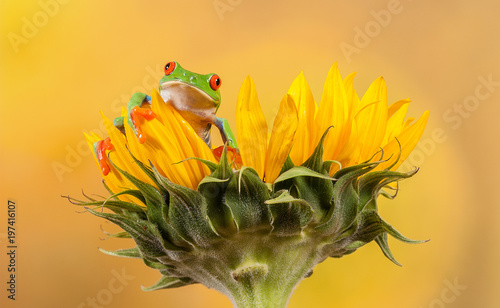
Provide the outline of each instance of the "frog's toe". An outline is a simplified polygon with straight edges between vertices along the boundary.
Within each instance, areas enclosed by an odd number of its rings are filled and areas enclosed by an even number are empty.
[[[138,139],[141,144],[144,143],[146,138],[141,128],[138,120],[138,116],[140,116],[149,121],[154,119],[157,115],[150,109],[138,107],[137,106],[132,109],[130,113],[130,117],[136,133],[136,135]]]
[[[231,161],[236,165],[241,167],[242,163],[242,162],[241,156],[238,149],[230,146],[226,146],[226,149],[229,161]],[[212,150],[213,153],[215,158],[219,161],[220,161],[224,148],[224,146],[220,146]]]
[[[124,117],[118,117],[113,120],[113,125],[124,134],[125,134],[124,119]]]
[[[101,140],[96,143],[94,147],[96,152],[97,159],[99,164],[99,166],[104,176],[108,175],[110,171],[110,168],[108,163],[106,154],[106,150],[110,151],[114,148],[109,137],[107,139]]]

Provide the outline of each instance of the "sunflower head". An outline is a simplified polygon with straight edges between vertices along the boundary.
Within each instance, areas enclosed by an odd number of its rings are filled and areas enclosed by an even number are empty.
[[[377,78],[360,100],[352,86],[354,73],[342,79],[335,64],[328,74],[320,104],[317,106],[303,74],[299,75],[283,98],[270,133],[259,103],[253,81],[248,77],[239,91],[237,110],[238,150],[223,146],[216,156],[174,107],[165,103],[157,92],[153,91],[151,109],[158,116],[152,120],[140,119],[147,140],[141,145],[128,127],[123,135],[104,117],[110,139],[103,140],[97,135],[87,136],[90,145],[98,149],[96,157],[111,195],[107,200],[84,202],[71,199],[81,205],[86,205],[91,213],[115,223],[125,231],[116,237],[131,237],[136,243],[135,247],[107,253],[112,255],[142,259],[146,265],[160,271],[162,278],[148,290],[177,287],[194,283],[201,283],[228,295],[238,307],[284,307],[291,292],[298,282],[309,275],[315,265],[329,257],[341,257],[374,240],[390,260],[397,264],[388,246],[388,234],[407,243],[419,242],[407,239],[378,215],[377,200],[380,195],[391,198],[397,182],[414,175],[416,171],[405,173],[395,171],[416,145],[424,129],[428,116],[428,111],[417,121],[405,118],[409,100],[401,100],[388,107],[385,81]],[[112,212],[104,212],[88,206],[107,208]],[[257,304],[270,300],[275,306]]]

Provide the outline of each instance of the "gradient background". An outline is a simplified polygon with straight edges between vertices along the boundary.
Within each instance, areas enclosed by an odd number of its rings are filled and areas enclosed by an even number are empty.
[[[150,286],[161,276],[138,260],[111,257],[98,252],[98,246],[111,250],[133,246],[126,240],[100,240],[105,237],[100,228],[114,230],[112,225],[69,204],[61,195],[81,196],[81,192],[105,194],[98,171],[84,143],[82,131],[101,131],[99,109],[112,118],[134,91],[151,91],[162,75],[162,67],[168,61],[177,60],[187,69],[202,73],[217,72],[223,80],[221,114],[235,127],[235,103],[238,91],[247,74],[254,79],[266,117],[272,121],[281,97],[302,69],[318,102],[329,67],[337,60],[342,76],[356,70],[355,87],[361,96],[372,81],[382,74],[388,85],[390,103],[409,96],[413,101],[408,114],[420,116],[425,109],[431,109],[431,117],[419,149],[410,160],[421,169],[417,176],[402,183],[400,193],[394,201],[381,200],[382,216],[404,234],[415,239],[432,239],[429,243],[413,246],[390,240],[395,257],[404,265],[401,269],[388,261],[373,243],[342,259],[330,259],[316,267],[314,275],[301,283],[290,302],[290,308],[307,307],[499,307],[500,269],[498,180],[499,134],[499,86],[480,92],[476,106],[468,105],[482,77],[500,81],[499,1],[433,1],[429,0],[373,1],[281,1],[219,0],[231,9],[218,14],[213,1],[71,1],[51,7],[51,15],[46,19],[39,1],[0,1],[1,86],[0,95],[0,274],[0,307],[88,307],[86,299],[101,296],[101,307],[231,307],[229,299],[200,285],[149,293],[141,291],[140,285]],[[6,220],[8,198],[17,201],[18,279],[16,302],[6,300]],[[106,299],[114,272],[123,270],[133,278],[117,293]],[[16,49],[9,40],[9,33],[20,35],[27,22],[35,18],[39,26]],[[375,14],[395,4],[400,13],[390,15],[390,21],[377,27]],[[360,48],[348,58],[340,48],[343,42]],[[371,37],[363,42],[355,41],[357,28],[366,33],[366,26]],[[455,281],[466,288],[454,294],[446,286]],[[466,104],[470,111],[457,113]],[[53,168],[63,167],[58,175]]]

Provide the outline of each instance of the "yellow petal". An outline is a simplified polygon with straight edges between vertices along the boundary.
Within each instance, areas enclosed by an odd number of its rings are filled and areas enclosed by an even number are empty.
[[[88,144],[90,148],[98,168],[106,184],[111,191],[115,193],[119,192],[125,189],[136,189],[136,187],[121,174],[113,165],[109,164],[110,172],[106,176],[102,173],[100,165],[95,154],[93,144],[104,139],[94,133],[90,133],[92,135],[84,134]],[[132,202],[138,204],[142,203],[134,197],[127,195],[121,195],[117,197],[123,201]],[[112,152],[116,152],[113,149]]]
[[[358,143],[359,157],[356,159],[361,162],[369,159],[378,151],[385,134],[387,122],[387,114],[388,110],[386,85],[384,79],[380,77],[372,83],[360,102],[361,109],[355,116],[359,130],[359,138]]]
[[[152,94],[151,97],[151,108],[156,115],[157,115],[157,120],[159,121],[163,124],[165,124],[165,115],[169,112],[167,106],[168,104],[166,103],[158,92],[158,90],[154,89]]]
[[[107,117],[106,118],[102,112],[101,113],[109,138],[110,137],[114,150],[110,154],[110,158],[120,169],[125,170],[132,175],[142,181],[150,184],[154,185],[153,181],[146,175],[134,161],[127,148],[125,135],[119,131]]]
[[[293,98],[289,95],[285,95],[280,104],[278,113],[274,122],[270,140],[266,155],[265,170],[265,181],[268,183],[272,183],[278,176],[292,147],[294,141],[294,137],[298,126],[298,121],[297,109]]]
[[[316,118],[318,128],[321,133],[317,138],[320,139],[324,131],[333,124],[334,117],[347,118],[348,112],[345,87],[339,73],[336,62],[330,69],[325,83],[321,100]],[[342,85],[342,90],[340,89],[340,85]]]
[[[398,136],[402,131],[404,127],[404,120],[409,106],[410,100],[400,100],[389,107],[388,113],[388,117],[386,132],[383,140],[381,144],[383,146],[386,144],[396,136]]]
[[[158,115],[158,120],[166,126],[171,126],[174,132],[183,132],[180,134],[175,134],[176,139],[183,145],[181,146],[188,148],[193,151],[194,157],[196,157],[216,162],[215,158],[211,150],[208,146],[194,130],[188,121],[184,119],[180,113],[171,105],[164,102],[158,91],[155,89],[152,95],[152,110]],[[175,120],[171,117],[175,117]]]
[[[183,141],[177,141],[183,149],[186,158],[196,157],[214,162],[217,162],[211,150],[208,146],[194,130],[186,120],[172,107],[171,111],[176,120],[171,122],[175,131],[179,132],[176,136],[183,139]],[[191,176],[194,186],[197,187],[198,183],[206,176],[210,175],[211,173],[209,168],[201,162],[196,160],[188,160],[181,163],[187,165],[187,170],[192,170]]]
[[[208,160],[215,161],[215,159],[211,151],[202,139],[197,134],[191,126],[179,113],[171,104],[165,103],[156,89],[152,92],[152,108],[156,106],[157,110],[161,111],[163,120],[163,124],[172,136],[176,143],[179,147],[184,159],[188,158],[197,157]],[[196,186],[203,177],[210,174],[210,170],[200,162],[195,160],[188,160],[183,162],[191,178],[192,183]]]
[[[399,141],[401,148],[401,156],[399,160],[396,164],[392,169],[394,170],[398,168],[406,159],[418,143],[422,135],[428,120],[429,116],[429,111],[426,111],[420,118],[417,122],[407,128],[398,136],[392,140],[386,145],[383,148],[384,153],[384,157],[388,158],[391,157],[388,161],[377,166],[377,170],[385,169],[395,162],[398,157],[400,149],[398,142]]]
[[[359,102],[359,98],[357,96],[356,92],[353,88],[353,80],[356,74],[356,72],[354,72],[350,74],[344,79],[344,84],[347,96],[349,114],[349,118],[351,118],[357,111],[358,106]]]
[[[203,177],[210,174],[210,170],[200,162],[189,158],[197,157],[215,162],[215,158],[208,147],[195,132],[190,125],[178,112],[172,105],[165,103],[157,91],[155,89],[152,94],[152,110],[161,114],[162,124],[159,120],[155,119],[151,121],[143,121],[141,124],[146,135],[146,141],[143,145],[154,155],[156,164],[165,174],[170,179],[174,182],[190,188],[196,188]]]
[[[98,169],[101,173],[102,176],[101,166],[100,168],[100,166],[97,158],[95,154],[94,147],[94,143],[99,141],[103,139],[95,133],[91,133],[90,135],[86,133],[84,133],[84,136],[91,151],[93,157]]]
[[[355,119],[353,118],[350,123],[351,126],[349,136],[346,142],[339,153],[334,159],[340,163],[342,168],[344,168],[358,163],[357,158],[359,155],[358,147],[359,135],[359,131],[357,123]],[[340,168],[337,164],[331,164],[330,174],[331,176]]]
[[[297,133],[296,131],[294,146],[290,152],[290,156],[293,162],[297,165],[299,165],[306,161],[308,157],[312,154],[316,145],[316,138],[315,134],[316,130],[315,119],[314,121],[316,106],[312,93],[302,71],[297,78],[293,82],[288,91],[296,105],[299,119]]]
[[[413,117],[409,117],[405,122],[403,130],[404,129],[405,129],[410,126],[410,124],[416,119]]]
[[[388,118],[390,118],[403,106],[411,102],[411,100],[409,99],[402,99],[392,104],[388,109]]]
[[[245,80],[241,88],[238,96],[236,113],[237,123],[237,133],[240,152],[242,159],[244,165],[254,168],[262,179],[264,175],[265,159],[267,144],[268,126],[260,105],[253,80],[248,76]]]
[[[146,137],[144,144],[140,144],[137,138],[128,124],[125,124],[127,143],[132,154],[140,161],[146,165],[152,163],[159,171],[162,175],[167,177],[172,181],[179,184],[184,185],[184,183],[191,183],[184,167],[180,168],[180,172],[176,173],[172,164],[183,159],[179,156],[177,146],[171,137],[169,133],[165,132],[163,125],[159,121],[155,119],[148,121],[141,117],[137,117],[137,122],[141,127]]]
[[[349,135],[350,126],[349,121],[349,106],[345,86],[335,63],[329,71],[325,84],[321,101],[316,118],[319,132],[319,136],[317,136],[317,142],[327,128],[333,125],[333,127],[329,132],[325,140],[324,159],[327,160],[334,159],[340,151],[346,142]]]
[[[191,166],[188,162],[179,163],[190,156],[189,147],[186,141],[179,143],[177,139],[177,134],[181,135],[182,132],[174,131],[170,125],[165,126],[156,119],[149,121],[144,121],[141,125],[146,137],[146,141],[141,145],[152,157],[151,161],[159,170],[163,171],[165,176],[175,183],[191,188],[196,187],[195,175],[196,169]],[[175,121],[174,115],[165,114],[165,118],[166,122]],[[184,145],[188,148],[183,148]]]
[[[149,162],[152,158],[152,155],[146,150],[142,144],[140,144],[138,138],[130,127],[128,121],[125,120],[124,123],[125,134],[128,148],[134,157],[143,163],[149,166]],[[137,123],[141,124],[146,121],[141,117],[137,117]]]

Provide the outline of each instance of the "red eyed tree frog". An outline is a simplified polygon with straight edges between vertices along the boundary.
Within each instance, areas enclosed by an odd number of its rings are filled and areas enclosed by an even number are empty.
[[[216,74],[211,74],[201,75],[184,69],[176,62],[169,62],[164,66],[165,75],[161,79],[159,83],[159,92],[165,103],[171,104],[193,128],[203,141],[211,148],[210,128],[212,124],[218,128],[225,143],[227,142],[230,147],[237,149],[237,145],[236,140],[226,119],[219,118],[215,115],[221,103],[221,98],[219,89],[221,85],[221,78]],[[145,137],[134,119],[139,115],[148,120],[154,119],[155,115],[151,110],[140,107],[144,104],[151,104],[151,96],[140,92],[133,94],[127,105],[127,114],[126,119],[129,125],[132,129],[141,143],[145,141]],[[114,125],[123,132],[124,124],[124,117],[119,117],[114,119]]]
[[[221,102],[220,90],[221,80],[217,74],[209,74],[203,75],[191,72],[182,68],[177,62],[169,62],[164,67],[165,74],[159,82],[159,92],[165,103],[172,105],[192,127],[204,142],[211,148],[210,128],[214,124],[220,131],[223,141],[229,145],[228,150],[234,153],[236,163],[242,163],[238,153],[236,140],[226,119],[215,117]],[[114,125],[124,133],[124,124],[125,118],[141,144],[145,141],[146,137],[135,120],[137,116],[141,116],[148,120],[152,120],[156,116],[150,108],[141,108],[145,104],[151,104],[151,96],[138,92],[133,94],[127,105],[127,116],[114,118]],[[105,151],[113,149],[110,138],[94,143],[94,150],[104,175],[108,174],[110,169],[106,161]],[[223,146],[213,150],[215,156],[220,158]]]

